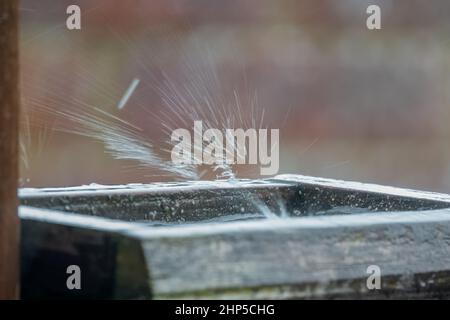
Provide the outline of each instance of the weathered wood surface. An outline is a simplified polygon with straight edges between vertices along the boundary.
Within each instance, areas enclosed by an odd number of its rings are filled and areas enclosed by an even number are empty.
[[[0,0],[0,299],[13,299],[18,297],[18,283],[19,267],[18,263],[19,229],[19,223],[17,215],[18,149],[19,98],[18,87],[18,1],[12,0]]]
[[[350,216],[314,217],[234,222],[217,224],[199,224],[187,226],[150,228],[140,223],[128,223],[96,217],[85,217],[67,213],[22,207],[21,214],[24,229],[23,252],[23,298],[200,298],[450,298],[450,209],[422,212],[373,213]],[[78,264],[83,271],[82,291],[70,291],[65,288],[66,269],[69,264]],[[366,268],[375,264],[381,268],[381,290],[369,291],[366,286]]]
[[[163,228],[156,230],[142,229],[133,231],[132,235],[141,238],[152,281],[154,298],[321,298],[325,297],[348,298],[413,297],[430,298],[450,298],[450,209],[425,213],[364,214],[352,216],[313,217],[274,221],[269,220],[238,222],[213,226],[199,225],[179,229]],[[381,268],[381,290],[370,291],[366,286],[367,268],[375,264]]]
[[[258,205],[262,202],[273,210],[277,210],[277,200],[292,203],[289,198],[295,197],[295,190],[283,183],[270,183],[258,184],[240,181],[233,184],[225,182],[217,184],[201,183],[187,185],[173,184],[143,185],[135,185],[116,187],[101,186],[78,188],[69,190],[41,189],[21,189],[21,204],[29,206],[47,208],[64,211],[131,221],[155,221],[171,223],[178,223],[200,221],[219,218],[226,216],[241,216],[243,211],[251,216],[261,216],[261,211]]]
[[[223,181],[219,182],[200,182],[184,184],[165,184],[110,186],[88,186],[69,188],[24,189],[20,191],[21,204],[29,206],[38,207],[131,221],[189,222],[200,221],[228,216],[242,216],[243,211],[251,216],[263,216],[260,209],[267,209],[279,215],[284,208],[292,216],[305,216],[331,214],[330,209],[334,209],[334,214],[345,212],[350,208],[360,212],[376,212],[438,209],[450,207],[450,199],[448,195],[374,185],[315,178],[295,175],[286,175],[264,180],[239,180],[232,183]]]
[[[20,212],[24,230],[22,277],[26,286],[24,297],[74,297],[75,293],[65,289],[65,268],[68,263],[79,264],[86,272],[88,290],[79,292],[77,297],[122,298],[409,298],[450,298],[450,209],[426,210],[449,207],[450,197],[446,195],[297,176],[282,176],[273,181],[261,183],[243,182],[234,185],[142,186],[98,187],[87,192],[86,188],[67,190],[28,190],[22,193],[22,203],[32,203],[51,209],[21,207]],[[283,201],[287,210],[294,213],[292,218],[255,219],[227,222],[210,222],[213,216],[225,217],[229,208],[221,202],[220,196],[225,195],[226,202],[239,193],[244,196],[239,201],[254,199],[256,193],[269,205]],[[152,219],[177,200],[177,195],[186,201],[179,201],[175,215],[186,215],[184,220],[198,222],[173,226],[149,226],[145,219]],[[103,204],[103,214],[114,219],[95,216],[98,212],[95,206],[82,214],[53,210],[52,205],[61,208],[61,195],[64,203],[71,208],[82,205],[83,200],[92,205]],[[367,268],[372,264],[381,268],[382,290],[367,290]],[[120,215],[132,214],[133,200],[137,203],[138,216],[125,221],[114,214],[114,210],[120,210],[122,201],[123,196],[129,205]],[[321,211],[332,206],[352,206],[366,209],[350,214]],[[204,208],[214,208],[218,204],[220,208],[208,213]],[[47,270],[44,278],[39,270]],[[154,205],[155,197],[160,207]],[[59,267],[52,269],[53,262]],[[49,285],[42,284],[43,278]]]

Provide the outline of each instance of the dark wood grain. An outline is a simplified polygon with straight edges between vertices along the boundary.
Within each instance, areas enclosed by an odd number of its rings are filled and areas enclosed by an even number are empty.
[[[0,0],[0,299],[13,299],[18,297],[18,278],[19,270],[18,259],[19,225],[17,214],[18,153],[19,94],[18,89],[18,1],[12,0]]]

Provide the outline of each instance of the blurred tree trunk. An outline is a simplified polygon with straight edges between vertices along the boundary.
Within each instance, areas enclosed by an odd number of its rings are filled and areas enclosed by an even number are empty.
[[[18,0],[0,0],[0,299],[14,299],[19,297],[19,275],[20,271],[19,258],[19,221],[17,213],[18,161],[18,138],[19,116],[18,67]]]

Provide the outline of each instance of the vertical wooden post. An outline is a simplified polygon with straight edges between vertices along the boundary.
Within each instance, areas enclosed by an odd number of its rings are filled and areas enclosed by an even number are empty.
[[[19,221],[17,213],[18,161],[19,99],[18,80],[18,0],[0,0],[0,299],[17,299],[19,292],[19,276],[20,272],[19,257]]]

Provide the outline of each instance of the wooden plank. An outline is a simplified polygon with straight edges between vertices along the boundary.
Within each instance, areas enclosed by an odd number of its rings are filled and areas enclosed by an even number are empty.
[[[435,211],[421,212],[350,215],[236,222],[226,224],[196,225],[182,227],[144,228],[132,231],[131,235],[142,240],[155,298],[372,298],[450,298],[450,209]],[[372,291],[367,288],[367,267],[375,265],[381,269],[381,289]]]
[[[129,185],[117,186],[88,186],[69,188],[23,189],[19,192],[22,205],[38,207],[132,221],[155,221],[171,223],[179,223],[201,221],[220,218],[225,219],[239,219],[244,211],[249,217],[263,217],[262,208],[281,216],[283,209],[292,216],[304,216],[345,213],[349,209],[359,209],[359,212],[375,212],[437,209],[450,207],[450,197],[447,195],[366,184],[293,175],[286,175],[264,180],[240,180],[232,182],[221,181],[178,184]]]
[[[76,252],[75,257],[87,256],[94,260],[85,259],[87,271],[98,255],[103,279],[107,279],[106,284],[121,283],[107,297],[148,298],[385,298],[450,298],[450,209],[413,212],[370,213],[353,215],[315,216],[286,219],[271,219],[222,223],[195,224],[170,227],[149,227],[142,223],[122,221],[49,210],[21,207],[21,217],[28,232],[24,234],[24,255],[40,256],[46,250],[53,258],[41,260],[41,264],[30,265],[31,258],[24,258],[24,267],[39,275],[42,269],[46,277],[40,277],[53,286],[39,285],[41,297],[50,295],[43,288],[50,290],[56,285],[62,286],[61,274],[63,270],[49,272],[48,261],[70,262],[66,258],[67,252]],[[370,291],[366,286],[367,268],[372,264],[381,268],[381,290]],[[120,251],[123,258],[105,259],[105,252]],[[101,288],[94,275],[101,270],[89,272],[95,288]],[[70,293],[63,289],[58,293],[58,297],[70,297]],[[23,281],[27,286],[33,283]]]
[[[18,297],[19,289],[18,280],[19,268],[18,259],[19,225],[17,214],[18,160],[18,135],[19,113],[18,72],[18,1],[12,0],[0,0],[0,299],[13,299]]]
[[[39,189],[22,189],[20,193],[21,203],[28,206],[50,208],[61,211],[73,212],[128,221],[156,221],[170,223],[179,223],[201,221],[219,218],[232,219],[231,216],[240,217],[243,212],[253,217],[264,217],[258,205],[263,203],[274,211],[280,211],[277,207],[277,201],[290,202],[288,198],[295,197],[296,190],[283,183],[267,183],[262,185],[254,182],[245,181],[238,181],[232,184],[225,182],[211,184],[206,182],[185,185],[173,184],[139,185],[121,186],[120,188],[100,187],[91,188],[88,186],[71,190]]]

